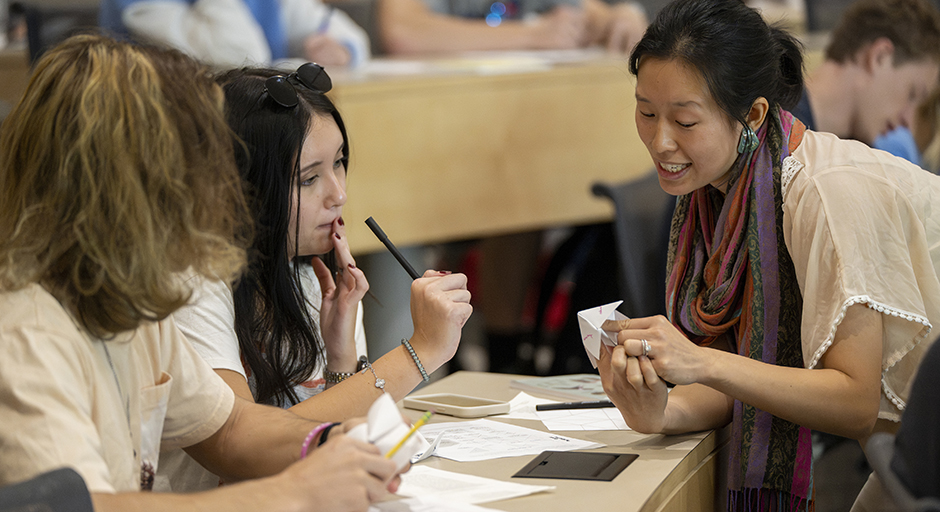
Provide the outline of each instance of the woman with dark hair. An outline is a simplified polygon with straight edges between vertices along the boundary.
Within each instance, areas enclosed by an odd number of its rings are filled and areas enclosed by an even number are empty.
[[[80,34],[50,49],[36,64],[27,90],[0,132],[0,487],[65,466],[75,469],[88,487],[96,511],[149,510],[364,510],[397,487],[396,464],[382,456],[376,446],[350,438],[334,428],[322,447],[322,425],[277,408],[242,400],[204,363],[176,327],[171,314],[188,300],[191,290],[175,277],[188,268],[230,282],[242,272],[251,220],[234,160],[231,135],[223,113],[223,93],[204,67],[179,52],[129,44],[100,36]],[[204,493],[177,495],[143,492],[154,487],[160,446],[181,448],[231,481],[260,478]]]
[[[228,122],[240,142],[236,155],[255,221],[256,234],[246,274],[230,289],[226,284],[199,277],[193,302],[175,314],[177,323],[203,357],[242,398],[287,407],[303,417],[336,422],[365,414],[379,393],[388,392],[397,402],[454,355],[460,339],[461,329],[472,311],[466,276],[429,270],[412,285],[411,309],[415,330],[412,337],[373,363],[359,363],[365,351],[360,302],[369,284],[351,256],[341,215],[346,198],[346,175],[350,149],[342,117],[325,93],[331,89],[331,79],[319,65],[307,63],[288,76],[270,69],[245,69],[229,71],[216,78],[225,92]],[[165,464],[174,491],[218,486],[219,480],[177,452]]]
[[[618,332],[618,345],[602,355],[599,367],[605,389],[632,428],[642,432],[674,434],[732,425],[728,509],[805,510],[813,508],[810,428],[864,441],[874,431],[895,429],[906,400],[908,384],[929,342],[925,336],[940,318],[940,215],[935,207],[940,196],[940,180],[908,162],[833,135],[809,131],[787,111],[798,101],[802,88],[802,48],[789,34],[766,24],[758,13],[736,0],[679,0],[662,10],[631,55],[630,68],[636,79],[636,125],[655,165],[662,188],[678,198],[672,224],[666,283],[668,317],[635,318],[606,326]],[[677,386],[667,395],[667,380]]]

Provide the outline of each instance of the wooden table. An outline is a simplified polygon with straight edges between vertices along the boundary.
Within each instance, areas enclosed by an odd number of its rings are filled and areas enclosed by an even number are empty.
[[[608,220],[613,215],[609,202],[591,196],[590,187],[597,180],[622,181],[649,171],[652,161],[636,133],[634,118],[634,81],[623,58],[592,52],[579,59],[537,67],[523,61],[520,72],[507,72],[509,63],[496,74],[473,72],[471,66],[437,66],[435,71],[392,77],[335,75],[333,96],[346,121],[352,149],[348,183],[349,201],[344,209],[350,244],[357,254],[383,248],[363,222],[372,215],[395,243],[402,246],[448,241],[562,225],[574,225]]]
[[[717,510],[717,499],[725,494],[715,492],[722,480],[725,453],[720,451],[726,442],[726,431],[714,431],[678,436],[646,435],[630,431],[559,432],[567,436],[605,444],[607,446],[590,451],[639,454],[638,458],[611,482],[547,479],[512,479],[512,475],[527,464],[534,456],[514,457],[475,462],[459,462],[433,457],[422,463],[438,469],[527,484],[556,486],[556,491],[484,504],[484,507],[508,511],[568,512],[581,510],[631,512],[700,512]],[[458,372],[416,391],[415,395],[446,392],[509,400],[519,392],[509,387],[513,375],[472,372]],[[511,420],[493,416],[489,418],[539,430],[546,430],[541,421]],[[453,417],[439,415],[432,417],[431,422],[462,421]],[[403,409],[412,422],[418,419],[423,412]]]

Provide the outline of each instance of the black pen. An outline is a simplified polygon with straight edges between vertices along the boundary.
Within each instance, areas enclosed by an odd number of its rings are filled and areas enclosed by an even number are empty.
[[[410,276],[414,279],[418,279],[420,276],[392,242],[389,239],[382,229],[378,225],[374,219],[370,216],[365,222],[377,237],[386,247],[398,261]]]
[[[539,411],[560,410],[569,409],[580,409],[601,408],[614,407],[614,404],[609,400],[601,400],[599,401],[592,401],[570,402],[546,404],[542,404],[536,405],[536,410]]]

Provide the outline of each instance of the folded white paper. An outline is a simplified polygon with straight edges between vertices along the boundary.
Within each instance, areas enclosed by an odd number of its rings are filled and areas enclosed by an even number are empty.
[[[389,394],[383,393],[370,407],[367,417],[368,421],[353,428],[346,434],[356,439],[374,444],[384,454],[391,450],[412,428],[404,420],[400,411]],[[393,455],[392,459],[398,466],[400,470],[404,469],[414,455],[427,449],[428,443],[422,436],[412,435],[397,452]]]
[[[609,304],[580,311],[577,315],[583,343],[593,367],[596,368],[602,344],[612,347],[617,346],[617,333],[604,331],[601,327],[606,320],[623,320],[628,318],[615,309],[623,302],[619,301]]]

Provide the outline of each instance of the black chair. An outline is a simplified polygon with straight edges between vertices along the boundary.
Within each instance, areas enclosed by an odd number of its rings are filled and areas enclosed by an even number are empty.
[[[666,266],[670,223],[676,199],[663,191],[659,184],[658,176],[654,171],[641,178],[614,184],[600,182],[593,185],[592,194],[612,200],[615,209],[614,220],[614,230],[619,263],[619,280],[624,302],[618,309],[627,316],[638,317],[665,313],[665,294]]]
[[[77,472],[70,468],[62,468],[45,473],[23,482],[0,488],[0,512],[94,512],[89,492],[83,479]]]
[[[38,3],[28,3],[24,4],[27,29],[27,38],[30,62],[34,64],[44,52],[70,36],[78,33],[98,30],[98,15],[99,9],[97,5],[66,6],[56,7],[42,5]]]
[[[925,355],[914,381],[906,409],[903,414],[900,427],[896,435],[881,433],[873,435],[866,444],[866,455],[874,471],[885,490],[902,512],[940,512],[940,404],[940,343],[935,342]]]

